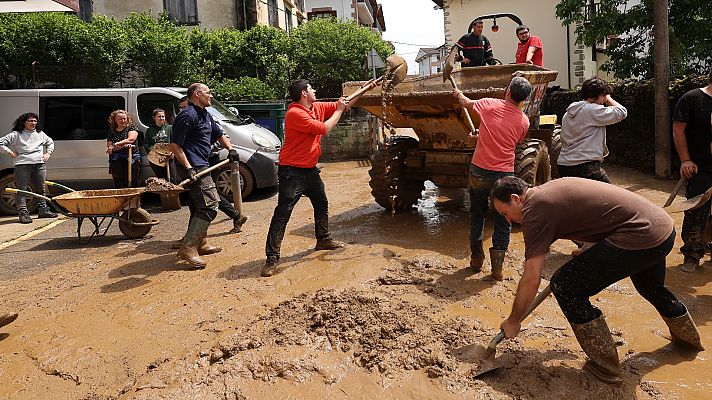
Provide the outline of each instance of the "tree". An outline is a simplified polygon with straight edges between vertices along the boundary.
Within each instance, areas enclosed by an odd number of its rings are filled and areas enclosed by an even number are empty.
[[[556,14],[563,24],[577,24],[576,32],[578,43],[602,43],[607,37],[617,37],[604,52],[611,58],[601,68],[608,72],[612,72],[617,78],[652,78],[654,69],[653,52],[653,40],[654,0],[642,0],[637,4],[629,6],[629,0],[597,0],[594,12],[589,12],[592,8],[589,0],[561,0],[556,7]],[[705,73],[712,63],[712,38],[709,34],[709,22],[712,18],[712,9],[708,1],[692,0],[669,0],[669,29],[670,69],[672,75],[698,74]]]
[[[364,61],[371,48],[375,49],[384,60],[393,50],[375,33],[368,28],[358,26],[352,22],[339,22],[327,19],[314,19],[292,30],[290,38],[290,48],[291,58],[296,64],[294,78],[302,78],[309,79],[318,91],[318,97],[339,97],[342,92],[341,86],[343,82],[353,80],[369,80],[369,72],[362,67]]]

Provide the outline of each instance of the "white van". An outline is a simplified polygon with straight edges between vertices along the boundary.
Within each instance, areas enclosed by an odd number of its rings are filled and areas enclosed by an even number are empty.
[[[165,109],[168,124],[172,123],[179,110],[178,100],[185,95],[186,89],[153,87],[136,89],[40,89],[0,90],[0,136],[10,132],[15,119],[23,113],[34,112],[39,115],[39,127],[55,141],[55,149],[47,165],[47,179],[64,183],[73,188],[111,188],[113,184],[108,169],[108,157],[105,153],[109,114],[115,109],[125,109],[130,113],[139,131],[145,132],[152,122],[152,111],[156,108]],[[278,137],[267,129],[232,113],[218,101],[213,100],[212,107],[207,109],[229,136],[241,159],[242,194],[245,198],[256,188],[277,186],[277,161],[281,143]],[[0,154],[0,212],[15,213],[14,196],[4,191],[4,187],[14,187],[13,159]],[[218,190],[231,197],[229,170],[224,170],[217,182]],[[154,176],[144,151],[142,177]],[[226,157],[228,151],[222,150],[221,157]]]

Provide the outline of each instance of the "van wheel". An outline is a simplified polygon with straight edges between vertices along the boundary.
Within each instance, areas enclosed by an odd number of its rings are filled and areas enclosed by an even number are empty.
[[[4,214],[17,215],[18,211],[16,207],[15,198],[15,194],[10,193],[5,191],[6,188],[17,188],[13,173],[0,178],[0,213]],[[28,212],[32,213],[37,210],[37,198],[28,196],[27,201]],[[28,188],[29,191],[34,191],[34,188],[31,184]]]
[[[243,200],[247,198],[255,188],[255,180],[250,170],[244,164],[240,163],[239,167],[239,171],[241,179],[241,196]],[[220,170],[215,183],[217,188],[218,192],[232,201],[231,171],[229,167]]]

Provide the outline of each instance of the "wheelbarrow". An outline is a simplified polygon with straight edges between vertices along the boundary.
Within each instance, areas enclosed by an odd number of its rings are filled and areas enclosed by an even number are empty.
[[[146,188],[131,188],[76,191],[72,189],[54,182],[46,181],[46,185],[56,187],[68,192],[51,198],[31,192],[10,188],[4,189],[11,193],[20,193],[43,199],[53,206],[58,212],[68,217],[77,218],[77,234],[78,242],[83,245],[88,243],[94,236],[105,236],[114,220],[118,220],[120,230],[127,238],[134,239],[141,238],[148,234],[153,226],[159,223],[158,219],[153,219],[148,212],[139,206],[139,198]],[[81,227],[86,218],[94,225],[94,230],[87,240],[82,242]]]

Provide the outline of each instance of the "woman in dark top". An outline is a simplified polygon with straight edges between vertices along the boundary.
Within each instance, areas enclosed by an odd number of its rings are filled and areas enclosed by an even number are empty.
[[[138,134],[131,117],[127,111],[118,109],[112,112],[108,118],[109,128],[106,153],[109,155],[109,171],[112,176],[115,188],[138,187],[140,168],[140,152],[134,147],[132,151],[132,162],[131,183],[128,182],[128,146],[137,144]]]
[[[146,130],[144,147],[147,153],[150,153],[155,144],[163,143],[167,147],[170,142],[172,127],[166,123],[165,109],[157,108],[153,110],[152,116],[154,124]],[[152,163],[149,156],[149,163],[156,177],[166,179],[167,175],[166,167]],[[171,177],[175,176],[173,167],[171,170]],[[166,162],[172,164],[170,158]]]

